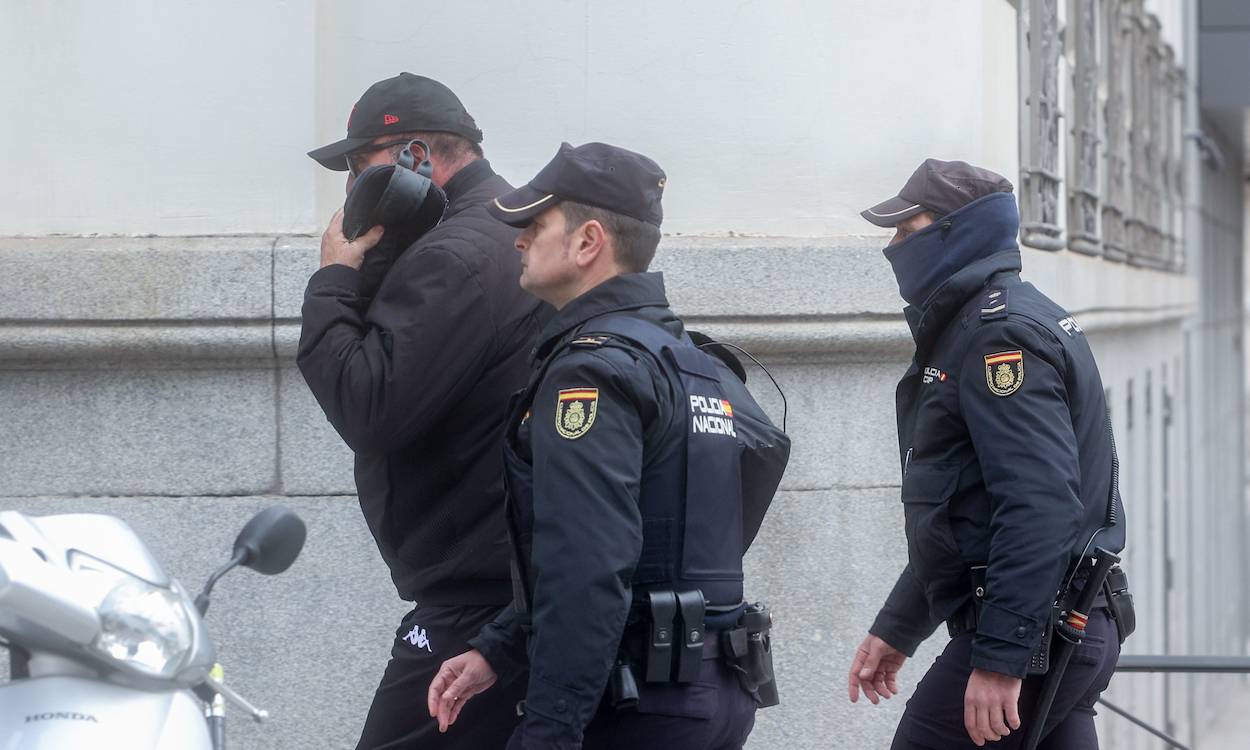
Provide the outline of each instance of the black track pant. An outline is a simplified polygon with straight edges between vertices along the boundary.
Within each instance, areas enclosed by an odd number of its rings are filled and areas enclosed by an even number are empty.
[[[1120,652],[1115,626],[1106,609],[1098,608],[1091,614],[1084,642],[1074,652],[1048,717],[1039,750],[1098,750],[1098,742],[1094,721],[1094,704],[1111,679]],[[972,670],[969,663],[973,633],[953,638],[919,684],[909,700],[892,745],[893,750],[977,750],[964,727],[963,701],[967,682]],[[1016,750],[1021,747],[1031,721],[1044,676],[1025,679],[1019,704],[1022,726],[1000,741],[987,743],[985,750]]]
[[[396,635],[391,656],[371,706],[356,750],[502,750],[518,720],[516,705],[524,696],[526,680],[523,676],[508,684],[496,684],[467,703],[456,723],[444,734],[439,734],[437,722],[427,714],[427,691],[442,662],[469,649],[467,642],[500,611],[500,606],[418,606],[402,620]]]

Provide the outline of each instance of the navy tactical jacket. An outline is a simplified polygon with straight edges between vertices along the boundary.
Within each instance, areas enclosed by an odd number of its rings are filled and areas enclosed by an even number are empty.
[[[580,748],[582,733],[599,706],[626,626],[640,569],[667,545],[666,526],[645,514],[653,468],[683,457],[687,444],[687,407],[654,359],[643,350],[608,344],[594,334],[596,317],[625,312],[672,334],[675,343],[684,333],[682,322],[669,310],[660,273],[631,273],[611,278],[564,307],[547,325],[539,338],[531,384],[514,400],[505,436],[510,530],[516,550],[516,608],[507,610],[469,644],[481,652],[504,681],[528,662],[530,670],[522,732],[527,748]],[[687,710],[706,693],[695,689],[669,692],[659,712]],[[649,713],[647,685],[640,682],[638,712]],[[767,420],[748,399],[732,406]],[[740,529],[735,537],[718,542],[735,546],[742,542]]]
[[[1111,488],[1112,448],[1104,392],[1098,369],[1081,327],[1066,311],[1019,277],[1020,255],[1015,243],[1019,220],[1013,195],[1001,192],[970,203],[887,251],[893,262],[906,253],[975,259],[936,281],[920,306],[905,310],[916,344],[914,360],[897,387],[896,404],[902,476],[902,491],[909,562],[869,631],[907,654],[971,599],[970,566],[985,564],[987,581],[981,619],[973,642],[971,666],[1023,678],[1031,651],[1043,635],[1061,579],[1092,533],[1105,524]],[[1123,520],[1115,528],[1098,536],[1098,544],[1115,552],[1123,548]],[[918,255],[911,257],[930,273],[934,265]]]

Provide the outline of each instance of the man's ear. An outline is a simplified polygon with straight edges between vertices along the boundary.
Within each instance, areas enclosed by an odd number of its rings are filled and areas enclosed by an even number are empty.
[[[581,225],[576,231],[574,237],[574,261],[579,268],[586,268],[596,263],[603,254],[610,253],[607,233],[599,221],[592,219]]]
[[[414,159],[414,167],[427,159],[432,161],[432,156],[422,144],[424,142],[420,141],[412,143],[410,149]]]

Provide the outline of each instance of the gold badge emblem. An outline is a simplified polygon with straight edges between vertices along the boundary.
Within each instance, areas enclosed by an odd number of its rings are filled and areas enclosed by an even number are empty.
[[[1003,397],[1012,395],[1021,387],[1024,377],[1024,371],[1022,351],[1018,350],[985,355],[986,376],[987,384],[991,393]]]
[[[597,412],[598,388],[575,388],[559,390],[555,418],[556,430],[560,436],[570,440],[579,438],[588,432],[595,420]]]

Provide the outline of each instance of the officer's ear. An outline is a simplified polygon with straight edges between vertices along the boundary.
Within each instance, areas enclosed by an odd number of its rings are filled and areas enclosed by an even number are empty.
[[[587,268],[599,262],[600,257],[611,253],[609,236],[602,224],[597,219],[590,219],[575,230],[572,236],[574,261],[579,268]]]

